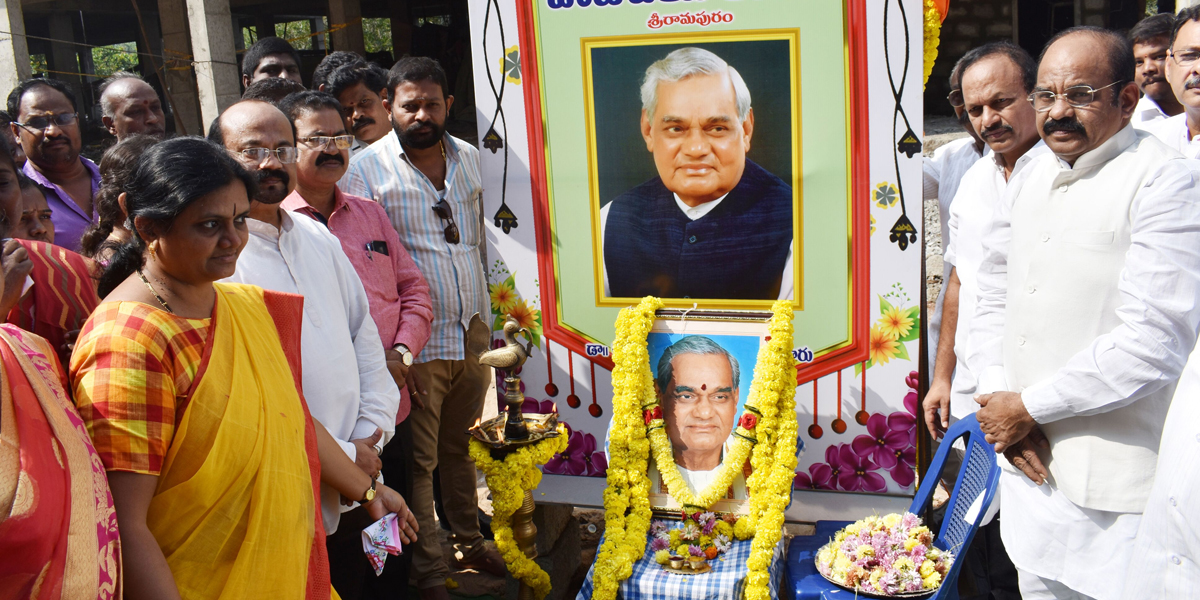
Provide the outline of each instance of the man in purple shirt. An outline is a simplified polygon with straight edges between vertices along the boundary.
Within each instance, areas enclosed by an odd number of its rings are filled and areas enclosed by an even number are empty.
[[[408,387],[420,387],[410,366],[429,338],[433,316],[429,288],[422,274],[401,243],[382,206],[372,201],[344,193],[335,186],[346,170],[353,137],[347,133],[338,100],[328,92],[307,91],[290,94],[277,106],[294,124],[298,151],[296,189],[281,203],[283,208],[323,223],[337,237],[366,290],[370,311],[383,343],[387,365],[402,393],[395,438],[383,448],[381,473],[390,486],[412,497],[412,435],[407,419],[411,406]],[[377,578],[361,550],[361,530],[372,521],[361,507],[342,516],[343,525],[327,539],[331,581],[343,600],[388,599],[407,588],[411,551],[387,560],[383,574]]]
[[[10,125],[28,159],[23,169],[24,174],[47,188],[46,202],[54,214],[56,244],[78,252],[81,234],[96,219],[92,200],[100,184],[100,175],[96,164],[81,156],[81,134],[76,101],[69,87],[54,79],[32,79],[21,82],[7,97],[7,110],[14,120]]]

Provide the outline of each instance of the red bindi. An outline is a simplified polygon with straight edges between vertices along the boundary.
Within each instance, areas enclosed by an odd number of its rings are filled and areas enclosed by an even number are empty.
[[[702,388],[700,389],[705,390],[706,390],[707,387],[706,384],[702,384]]]

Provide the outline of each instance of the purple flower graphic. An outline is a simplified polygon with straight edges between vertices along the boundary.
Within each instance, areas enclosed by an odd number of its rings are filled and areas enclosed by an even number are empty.
[[[603,453],[596,451],[596,441],[593,435],[576,431],[569,434],[568,448],[563,452],[554,456],[543,467],[543,472],[547,473],[580,476],[605,476],[607,468],[607,461]]]
[[[866,427],[868,435],[859,435],[852,442],[853,453],[861,457],[873,459],[874,463],[885,469],[890,469],[896,466],[897,462],[896,452],[909,446],[909,435],[907,431],[897,431],[889,427],[890,418],[877,413],[869,418]]]
[[[540,401],[532,398],[526,398],[521,407],[523,414],[550,414],[554,412],[554,401],[548,399]]]
[[[838,484],[841,489],[848,491],[884,492],[887,488],[886,481],[882,476],[871,471],[878,469],[869,456],[859,456],[850,445],[841,443],[838,448],[839,469]],[[875,449],[871,448],[869,452],[874,453]]]
[[[902,449],[895,451],[896,465],[889,470],[893,480],[902,487],[906,488],[914,484],[915,478],[915,446],[910,445]]]
[[[800,472],[796,473],[794,481],[794,489],[805,489],[832,490],[836,489],[836,482],[833,474],[833,470],[828,464],[822,463],[815,463],[809,466],[808,473]]]

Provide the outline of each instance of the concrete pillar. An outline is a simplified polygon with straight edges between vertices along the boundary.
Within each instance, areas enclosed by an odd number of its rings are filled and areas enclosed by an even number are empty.
[[[229,0],[186,0],[189,27],[201,115],[201,124],[205,129],[222,111],[240,98],[240,80],[234,48]]]
[[[351,51],[365,55],[365,45],[360,0],[329,0],[329,25],[331,29],[346,24],[350,24],[334,31],[330,34],[333,50]]]
[[[312,38],[312,44],[311,48],[315,50],[326,50],[326,35],[316,35],[326,30],[325,19],[321,17],[309,18],[310,30],[314,35]]]
[[[71,88],[78,102],[83,102],[82,92],[83,88],[80,76],[75,74],[81,72],[77,51],[81,48],[75,45],[75,37],[72,18],[79,13],[71,12],[55,12],[49,16],[49,37],[62,42],[50,42],[51,52],[47,57],[49,69],[60,73],[51,73],[52,78],[65,82]]]
[[[412,20],[410,7],[407,0],[389,2],[389,7],[393,48],[393,59],[397,60],[410,53],[412,45]]]
[[[1200,0],[1176,0],[1176,11],[1179,12],[1186,8],[1200,4]]]
[[[0,0],[0,26],[12,34],[0,34],[0,89],[7,90],[13,89],[21,80],[28,79],[32,76],[30,60],[25,32],[23,15],[20,0]]]
[[[204,134],[201,125],[201,114],[194,68],[189,60],[192,54],[191,39],[188,25],[186,0],[158,0],[158,22],[162,39],[163,72],[168,100],[171,105],[177,134]]]

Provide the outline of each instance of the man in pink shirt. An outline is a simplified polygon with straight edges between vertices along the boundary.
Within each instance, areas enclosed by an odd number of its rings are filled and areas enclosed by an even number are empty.
[[[290,94],[278,106],[295,126],[298,152],[296,189],[282,202],[283,209],[311,217],[327,226],[338,239],[366,289],[371,313],[381,336],[388,367],[402,392],[395,438],[382,450],[382,477],[403,494],[412,488],[412,437],[406,420],[411,408],[409,388],[421,389],[410,366],[429,338],[433,312],[427,282],[401,243],[383,208],[376,202],[341,192],[336,185],[346,169],[353,137],[346,132],[338,100],[326,92],[307,91]],[[332,583],[343,600],[352,600],[393,597],[406,591],[411,552],[388,559],[383,576],[376,577],[361,548],[361,529],[371,523],[364,510],[357,509],[342,516],[342,525],[327,541]]]

